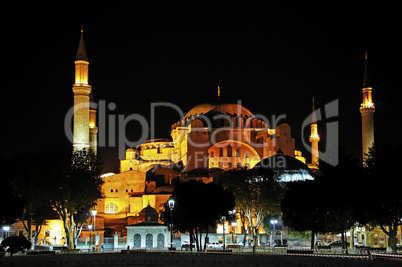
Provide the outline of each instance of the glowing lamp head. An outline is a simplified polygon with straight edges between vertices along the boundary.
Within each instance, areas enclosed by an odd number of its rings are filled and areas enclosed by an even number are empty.
[[[91,212],[92,215],[95,216],[96,216],[97,212],[94,208]]]
[[[168,201],[168,207],[171,209],[173,209],[175,204],[175,200],[171,199]]]

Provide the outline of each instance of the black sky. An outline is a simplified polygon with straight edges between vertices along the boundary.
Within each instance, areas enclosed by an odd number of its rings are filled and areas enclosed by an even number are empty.
[[[12,4],[2,11],[2,101],[1,105],[2,123],[2,155],[8,157],[19,153],[42,151],[51,145],[67,142],[64,133],[64,116],[73,103],[74,60],[82,24],[90,65],[90,79],[96,99],[115,103],[117,107],[110,115],[138,113],[149,119],[151,103],[159,101],[171,102],[179,106],[186,112],[198,104],[215,100],[217,84],[221,86],[223,101],[234,102],[239,101],[254,114],[275,115],[286,114],[286,120],[292,127],[292,134],[296,139],[296,147],[309,161],[310,155],[301,144],[301,123],[311,111],[311,97],[315,97],[317,109],[339,98],[340,143],[347,152],[359,159],[361,151],[361,119],[359,109],[362,98],[361,90],[363,78],[364,52],[368,51],[374,102],[376,106],[375,119],[375,137],[378,144],[398,145],[402,143],[398,135],[401,65],[401,1],[386,4],[378,2],[357,4],[317,1],[275,4],[265,1],[210,1],[132,1],[105,3],[99,1],[59,2],[51,5],[27,4]],[[169,137],[170,126],[180,119],[173,110],[157,109],[156,137]],[[99,148],[107,171],[118,171],[117,148]],[[128,138],[138,140],[141,131],[138,124],[132,122],[127,129]],[[321,133],[325,131],[325,120],[320,125]]]

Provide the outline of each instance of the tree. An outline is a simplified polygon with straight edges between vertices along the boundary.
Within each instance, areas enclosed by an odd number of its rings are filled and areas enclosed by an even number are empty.
[[[263,172],[258,172],[253,170],[241,169],[232,169],[223,174],[222,181],[225,187],[235,195],[237,209],[242,211],[247,219],[252,233],[254,247],[258,244],[258,230],[266,216],[280,214],[280,205],[284,190],[284,186],[280,184],[277,177],[273,171],[266,170]]]
[[[102,198],[101,189],[103,181],[99,176],[101,169],[101,165],[97,157],[91,149],[84,149],[75,151],[72,154],[70,149],[64,148],[59,148],[50,152],[47,159],[45,168],[46,172],[46,180],[48,197],[52,206],[63,220],[64,229],[66,233],[67,243],[68,249],[74,249],[74,229],[76,225],[75,217],[78,213],[83,212],[96,205],[98,199]]]
[[[287,190],[281,203],[282,211],[282,218],[285,225],[297,231],[312,231],[311,238],[311,248],[314,249],[314,237],[316,232],[325,232],[325,224],[322,219],[322,214],[321,210],[323,209],[321,199],[316,193],[318,192],[317,181],[300,181],[287,184]]]
[[[348,156],[341,152],[338,166],[333,166],[324,162],[320,162],[320,175],[315,175],[315,180],[311,181],[304,181],[288,183],[286,192],[281,204],[284,224],[289,227],[297,231],[303,231],[312,230],[311,248],[314,248],[314,237],[317,232],[336,232],[342,234],[342,239],[344,242],[344,232],[352,227],[356,223],[355,212],[355,205],[356,201],[355,184],[359,175],[358,166],[355,161]],[[326,191],[329,189],[337,193],[329,197],[318,195],[317,193]]]
[[[201,243],[203,230],[208,232],[208,227],[215,227],[218,220],[223,216],[228,216],[228,211],[233,210],[235,203],[233,195],[229,191],[224,190],[222,186],[214,183],[210,183],[206,184],[201,181],[189,181],[177,185],[172,193],[171,198],[175,200],[175,205],[173,211],[173,219],[174,229],[175,229],[181,232],[190,232],[190,244],[192,244],[193,236],[194,235],[198,251],[202,250]],[[170,223],[170,211],[166,203],[162,216],[162,220],[166,223]]]
[[[28,155],[16,157],[13,161],[13,168],[11,184],[12,190],[15,195],[22,199],[23,203],[23,210],[20,215],[21,220],[27,233],[27,239],[32,243],[33,247],[36,245],[41,228],[46,218],[52,217],[54,215],[54,211],[51,206],[48,198],[46,198],[46,193],[47,188],[45,185],[43,178],[43,164],[44,154],[28,154]],[[32,229],[34,225],[36,227],[33,231],[34,241],[32,242]]]
[[[361,178],[361,192],[369,192],[375,194],[363,199],[358,202],[359,206],[358,214],[360,223],[367,223],[374,227],[378,225],[389,238],[389,244],[392,249],[392,253],[396,253],[397,247],[397,233],[398,229],[402,224],[402,196],[400,193],[400,175],[397,167],[400,163],[399,154],[401,147],[393,149],[385,146],[379,149],[373,145],[369,150]]]

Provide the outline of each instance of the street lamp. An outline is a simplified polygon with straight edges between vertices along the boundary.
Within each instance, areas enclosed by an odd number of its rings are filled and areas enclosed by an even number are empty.
[[[94,208],[91,212],[91,213],[93,216],[93,236],[94,240],[93,245],[93,251],[95,251],[95,244],[96,246],[95,241],[96,243],[95,236],[95,223],[97,211]]]
[[[232,227],[232,243],[234,243],[234,234],[235,228],[237,225],[236,218],[236,214],[237,212],[234,208],[232,211],[228,211],[228,215],[229,215]]]
[[[226,217],[224,216],[222,216],[223,228],[223,249],[225,249],[225,225]]]
[[[274,219],[276,220],[271,220],[270,222],[273,226],[273,230],[274,228],[273,233],[277,234],[276,233],[275,226],[278,222],[278,220]],[[272,234],[270,238],[271,240],[271,246],[273,246],[272,241]]]
[[[170,224],[171,240],[171,245],[170,247],[172,251],[173,249],[173,211],[175,203],[175,200],[171,199],[169,199],[168,204],[168,206],[170,210]],[[191,244],[190,245],[191,247]]]
[[[3,226],[3,230],[6,234],[6,239],[8,236],[8,232],[10,229],[10,227],[8,226]]]
[[[87,226],[90,234],[89,239],[90,239],[89,248],[89,250],[92,244],[92,224],[90,224]]]

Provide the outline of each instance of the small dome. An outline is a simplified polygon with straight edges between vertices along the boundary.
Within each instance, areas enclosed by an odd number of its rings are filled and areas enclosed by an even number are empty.
[[[308,180],[314,180],[311,171],[306,164],[295,158],[281,154],[277,154],[277,155],[265,158],[255,165],[253,169],[259,171],[264,172],[264,170],[269,170],[274,172],[278,174],[278,178],[283,182],[303,181]]]
[[[148,203],[148,206],[142,209],[141,212],[144,213],[148,213],[146,214],[151,213],[159,213],[155,210],[157,209],[152,208]]]
[[[159,215],[157,211],[148,204],[148,206],[142,209],[140,213],[139,214],[139,221],[142,222],[157,222],[158,220]]]
[[[249,110],[242,106],[238,104],[220,103],[205,103],[196,106],[189,111],[185,116],[185,118],[188,118],[192,116],[202,114],[206,114],[211,112],[218,113],[236,115],[234,114],[245,116],[252,117],[253,115]]]

